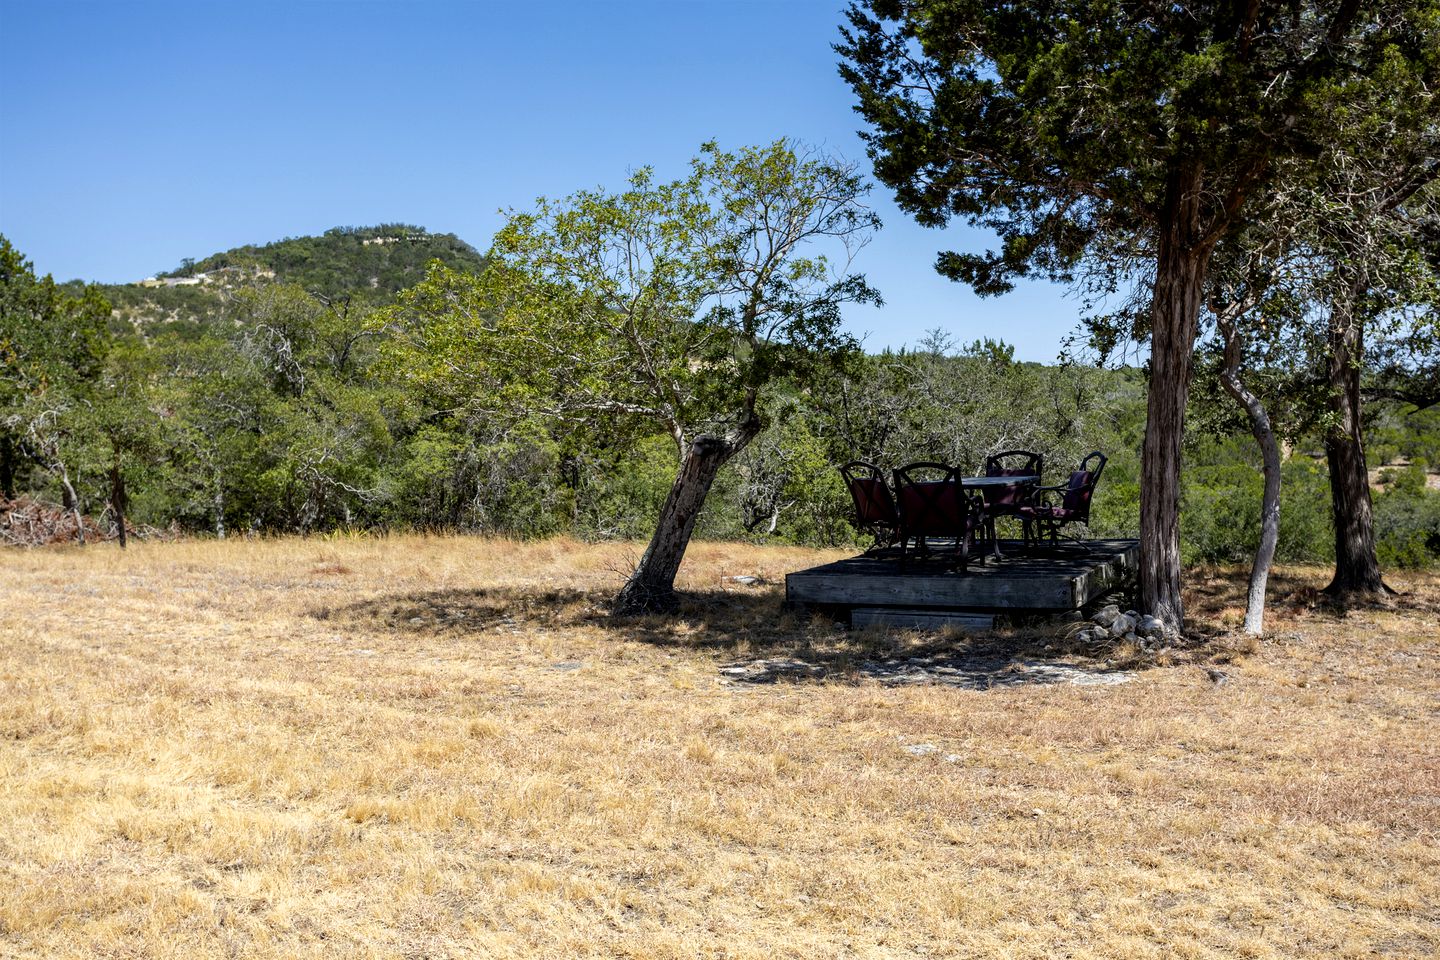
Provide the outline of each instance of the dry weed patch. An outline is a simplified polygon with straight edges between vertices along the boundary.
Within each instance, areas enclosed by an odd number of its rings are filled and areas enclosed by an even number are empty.
[[[1109,957],[1429,957],[1440,951],[1440,757],[1434,730],[1440,698],[1440,577],[1401,578],[1400,603],[1341,615],[1316,600],[1324,570],[1287,569],[1277,579],[1273,639],[1257,644],[1235,636],[1244,582],[1235,570],[1195,571],[1192,606],[1216,640],[1118,686],[1025,685],[978,691],[932,686],[886,687],[848,673],[847,664],[880,654],[935,648],[932,640],[880,632],[850,633],[779,607],[784,572],[825,558],[812,551],[700,543],[683,571],[690,598],[677,617],[611,620],[602,605],[635,545],[525,544],[462,538],[391,537],[65,548],[0,554],[0,956],[109,957]],[[720,663],[779,655],[827,665],[826,681],[759,685],[722,683]],[[1039,653],[1042,641],[1018,636],[979,647]]]

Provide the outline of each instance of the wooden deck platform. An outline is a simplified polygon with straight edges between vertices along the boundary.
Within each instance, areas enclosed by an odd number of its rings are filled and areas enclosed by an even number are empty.
[[[940,617],[949,612],[960,622],[968,615],[1062,612],[1076,609],[1134,580],[1138,566],[1139,544],[1134,540],[1094,540],[1039,549],[1027,555],[1018,541],[1001,541],[1005,560],[971,564],[965,574],[940,559],[899,561],[897,554],[859,556],[786,575],[786,601],[791,604],[854,610],[857,622],[884,622],[893,618]]]

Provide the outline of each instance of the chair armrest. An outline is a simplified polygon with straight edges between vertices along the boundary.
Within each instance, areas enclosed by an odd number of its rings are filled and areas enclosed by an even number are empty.
[[[1055,507],[1062,496],[1067,487],[1063,486],[1047,486],[1034,488],[1029,492],[1024,502],[1028,505],[1034,507]]]

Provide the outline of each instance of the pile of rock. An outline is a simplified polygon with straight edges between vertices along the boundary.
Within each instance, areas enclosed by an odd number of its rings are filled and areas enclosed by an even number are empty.
[[[1084,623],[1075,635],[1075,639],[1083,644],[1100,647],[1111,647],[1123,642],[1131,643],[1148,653],[1174,643],[1179,636],[1162,621],[1152,616],[1143,615],[1133,610],[1122,612],[1117,605],[1111,604],[1103,607]]]

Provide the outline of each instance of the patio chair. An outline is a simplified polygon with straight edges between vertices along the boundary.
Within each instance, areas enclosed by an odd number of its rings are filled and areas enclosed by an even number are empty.
[[[1069,524],[1088,524],[1093,493],[1108,459],[1100,452],[1095,450],[1083,460],[1079,469],[1071,473],[1065,485],[1034,488],[1032,499],[1021,507],[1018,514],[1022,520],[1026,545],[1036,544],[1047,535],[1051,543],[1058,543],[1061,528]]]
[[[906,560],[909,541],[914,538],[916,552],[923,556],[929,553],[928,538],[954,538],[955,558],[962,572],[967,569],[976,531],[984,528],[983,502],[963,491],[961,471],[946,464],[920,461],[895,470],[895,489],[899,518],[898,537],[902,561]]]
[[[896,539],[899,523],[896,501],[881,469],[873,464],[857,460],[845,464],[839,468],[854,504],[855,512],[853,523],[857,531],[871,534],[875,539],[867,553],[892,545]]]
[[[1020,508],[1029,501],[1034,488],[1017,486],[985,488],[980,491],[984,502],[988,535],[993,542],[996,538],[995,521],[998,517],[1011,516],[1020,517]],[[1043,454],[1020,450],[1012,450],[995,454],[986,458],[984,475],[988,477],[1030,476],[1041,477],[1043,470]]]

